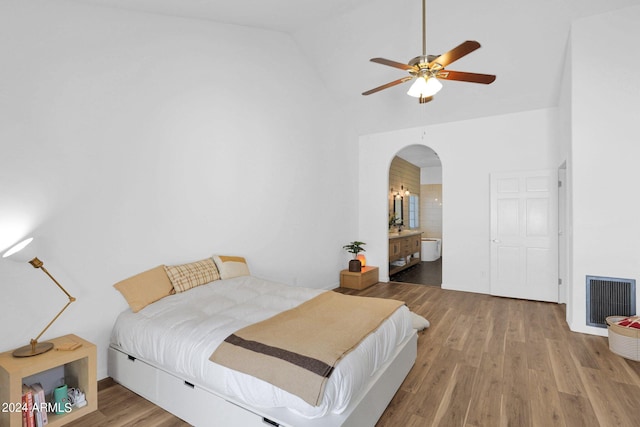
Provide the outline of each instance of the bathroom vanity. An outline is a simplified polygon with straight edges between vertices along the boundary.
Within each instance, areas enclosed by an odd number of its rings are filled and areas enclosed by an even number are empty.
[[[421,241],[422,231],[417,231],[408,230],[399,232],[389,233],[389,274],[390,276],[421,262]]]

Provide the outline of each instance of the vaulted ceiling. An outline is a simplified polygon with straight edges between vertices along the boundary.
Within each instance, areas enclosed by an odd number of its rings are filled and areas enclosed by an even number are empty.
[[[566,58],[570,54],[568,41],[572,22],[582,18],[640,4],[640,0],[460,0],[453,2],[427,0],[427,54],[442,54],[466,40],[478,40],[483,47],[449,66],[450,69],[498,75],[497,80],[490,85],[445,81],[443,90],[429,104],[419,105],[416,99],[406,96],[409,82],[366,97],[361,92],[407,75],[404,71],[368,62],[371,57],[383,57],[404,63],[421,53],[421,0],[248,0],[240,1],[204,0],[75,0],[81,2],[140,11],[242,25],[289,33],[298,44],[303,56],[318,73],[325,87],[310,89],[328,91],[346,117],[350,117],[356,130],[360,134],[428,124],[433,124],[549,107],[557,105]],[[597,70],[606,52],[594,52],[594,77]]]

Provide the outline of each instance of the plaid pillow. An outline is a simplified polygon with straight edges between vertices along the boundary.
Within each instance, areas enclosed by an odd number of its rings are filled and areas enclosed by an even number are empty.
[[[195,287],[220,279],[220,275],[216,266],[211,257],[206,259],[190,263],[172,266],[164,266],[165,270],[174,288],[177,293],[186,291]]]

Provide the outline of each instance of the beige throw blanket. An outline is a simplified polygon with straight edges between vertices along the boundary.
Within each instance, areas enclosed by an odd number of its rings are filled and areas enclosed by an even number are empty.
[[[259,378],[300,397],[313,406],[319,405],[322,399],[325,384],[337,362],[353,349],[404,303],[396,300],[351,296],[328,291],[294,308],[242,329],[229,336],[211,355],[210,361]]]

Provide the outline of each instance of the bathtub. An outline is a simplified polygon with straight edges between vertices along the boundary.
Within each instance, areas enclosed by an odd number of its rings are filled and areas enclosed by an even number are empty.
[[[435,238],[423,237],[421,244],[421,261],[434,261],[440,258],[441,254],[441,244],[442,242],[440,238]]]

